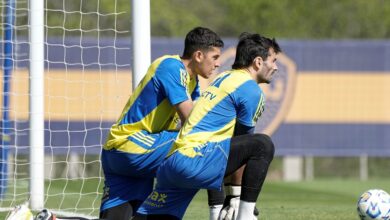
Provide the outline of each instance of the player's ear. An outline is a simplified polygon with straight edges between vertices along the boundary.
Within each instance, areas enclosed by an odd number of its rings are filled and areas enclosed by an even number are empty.
[[[257,56],[253,61],[253,65],[255,69],[261,69],[263,65],[263,61],[264,62],[262,58],[259,56]]]
[[[198,50],[194,52],[193,55],[193,59],[197,62],[201,62],[203,58],[203,54],[202,51]]]

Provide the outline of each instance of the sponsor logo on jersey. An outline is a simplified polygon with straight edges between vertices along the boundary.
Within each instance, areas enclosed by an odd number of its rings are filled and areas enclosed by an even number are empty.
[[[208,91],[204,91],[201,95],[203,97],[210,100],[210,101],[214,99],[216,96],[216,94],[211,93],[213,92]]]
[[[145,205],[148,205],[157,208],[161,208],[165,206],[166,200],[168,196],[166,195],[168,194],[160,193],[156,192],[158,191],[153,191],[144,202]]]

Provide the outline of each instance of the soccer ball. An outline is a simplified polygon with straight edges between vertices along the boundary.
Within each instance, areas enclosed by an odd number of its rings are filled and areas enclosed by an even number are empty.
[[[380,189],[370,189],[362,194],[359,199],[357,205],[357,211],[359,216],[361,220],[390,220],[390,195],[386,192]]]

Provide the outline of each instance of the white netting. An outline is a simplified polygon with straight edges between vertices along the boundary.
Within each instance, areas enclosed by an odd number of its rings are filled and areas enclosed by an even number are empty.
[[[45,2],[45,60],[44,89],[45,132],[45,208],[93,216],[98,216],[103,179],[99,158],[101,146],[104,142],[108,130],[119,114],[131,91],[131,75],[130,71],[131,53],[129,46],[130,40],[130,16],[129,12],[130,2],[115,0],[111,1],[97,0],[51,0]],[[9,100],[10,100],[9,110],[5,109],[1,112],[9,111],[9,127],[2,126],[2,131],[7,128],[9,132],[7,171],[3,175],[8,184],[0,201],[0,209],[6,210],[29,199],[29,180],[34,177],[29,177],[29,75],[28,71],[29,59],[29,17],[29,2],[15,0],[14,14],[15,21],[12,27],[13,63],[10,80]],[[1,27],[5,25],[6,4],[1,2]],[[2,51],[7,40],[0,38]],[[6,58],[3,52],[0,58],[3,64]],[[4,86],[2,70],[1,81]],[[2,141],[2,146],[8,145]],[[4,97],[4,90],[0,101]]]

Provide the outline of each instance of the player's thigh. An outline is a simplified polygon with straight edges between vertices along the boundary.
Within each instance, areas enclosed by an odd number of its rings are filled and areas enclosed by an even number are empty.
[[[168,187],[172,186],[189,189],[194,188],[198,189],[202,188],[207,189],[215,189],[220,190],[223,179],[227,161],[228,142],[224,143],[209,143],[200,149],[196,149],[190,148],[177,151],[165,160],[160,166],[157,173],[157,185],[163,187]]]
[[[177,131],[174,132],[164,131],[156,134],[144,134],[144,138],[148,140],[153,140],[152,144],[147,146],[141,143],[135,142],[130,139],[122,145],[126,147],[121,147],[117,149],[103,150],[101,159],[103,170],[105,174],[128,176],[139,178],[150,178],[155,176],[155,173],[158,167],[162,162],[168,153],[177,135]],[[135,148],[142,149],[141,153],[136,153],[131,150]]]
[[[225,176],[227,176],[231,174],[237,170],[245,164],[246,164],[249,159],[254,156],[256,157],[264,155],[269,155],[273,156],[274,152],[274,146],[270,137],[264,134],[248,134],[244,135],[236,136],[231,139],[230,148],[227,167]]]
[[[137,212],[143,215],[169,215],[177,217],[178,219],[182,219],[188,206],[195,195],[198,191],[198,189],[193,189],[171,188],[161,188],[157,187],[143,203],[140,207]]]
[[[104,188],[103,197],[102,195],[101,205],[100,209],[102,212],[129,202],[130,201],[144,201],[153,190],[153,178],[136,178],[124,176],[107,174],[105,177]],[[137,204],[133,204],[133,211],[138,208]]]

